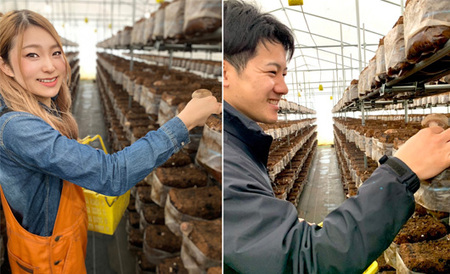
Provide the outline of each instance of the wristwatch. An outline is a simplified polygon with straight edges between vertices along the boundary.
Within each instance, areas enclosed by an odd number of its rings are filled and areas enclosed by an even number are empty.
[[[411,170],[399,159],[393,157],[389,157],[385,155],[383,155],[379,160],[380,165],[386,164],[387,165],[391,167],[401,178],[402,182],[407,185],[408,190],[409,190],[413,193],[414,193],[419,189],[420,185],[420,181],[415,173]]]

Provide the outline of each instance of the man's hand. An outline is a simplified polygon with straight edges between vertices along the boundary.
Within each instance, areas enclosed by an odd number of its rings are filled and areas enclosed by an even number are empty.
[[[450,129],[445,130],[438,126],[433,126],[421,130],[405,142],[394,155],[396,157],[403,161],[421,180],[428,179],[435,176],[450,166]]]

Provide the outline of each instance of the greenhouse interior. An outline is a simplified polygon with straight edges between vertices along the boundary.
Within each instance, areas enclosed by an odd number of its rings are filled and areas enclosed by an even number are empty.
[[[382,155],[393,156],[401,145],[428,125],[425,117],[439,115],[443,128],[448,128],[450,97],[450,2],[431,0],[320,1],[302,0],[281,0],[267,1],[243,0],[272,15],[291,30],[294,36],[295,50],[284,78],[289,91],[279,102],[278,122],[271,124],[258,123],[264,132],[273,138],[266,167],[275,198],[294,204],[300,219],[318,224],[331,212],[358,193],[359,189],[379,166]],[[196,90],[205,89],[222,103],[223,43],[223,0],[0,0],[0,27],[13,10],[30,10],[46,18],[58,33],[71,74],[68,78],[72,114],[78,127],[78,145],[93,147],[114,159],[133,152],[150,131],[163,131],[186,106]],[[223,273],[224,249],[227,244],[223,239],[223,165],[222,114],[212,114],[204,125],[188,131],[190,142],[148,173],[121,195],[103,195],[82,185],[88,219],[88,228],[85,266],[88,273]],[[450,273],[450,174],[445,171],[433,178],[422,182],[415,195],[415,211],[389,246],[364,273]],[[14,269],[34,272],[25,265],[13,266],[8,240],[10,233],[5,212],[18,219],[19,214],[2,206],[0,227],[0,273],[15,273]],[[73,170],[83,167],[111,180],[106,170],[95,170],[102,158],[91,150]],[[118,176],[135,171],[115,165],[110,172]],[[1,170],[6,166],[0,153],[0,186],[5,189]]]

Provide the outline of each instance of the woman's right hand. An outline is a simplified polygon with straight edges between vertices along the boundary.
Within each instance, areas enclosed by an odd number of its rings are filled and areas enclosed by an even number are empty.
[[[222,111],[222,104],[218,102],[214,96],[209,96],[201,98],[194,98],[189,101],[185,107],[185,108],[176,116],[181,119],[188,129],[189,130],[197,126],[203,126],[208,118],[212,114],[220,114]]]

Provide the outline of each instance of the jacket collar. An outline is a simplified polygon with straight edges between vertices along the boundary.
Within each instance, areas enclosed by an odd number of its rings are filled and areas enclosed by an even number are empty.
[[[8,111],[6,110],[8,109],[1,94],[0,95],[0,113],[2,114]]]
[[[234,136],[244,143],[250,150],[254,156],[266,166],[267,164],[269,151],[273,138],[269,135],[265,133],[257,123],[241,113],[224,100],[224,131]]]
[[[52,102],[52,103],[56,105],[56,109],[49,108],[49,107],[44,104],[40,102],[38,102],[40,106],[44,109],[49,113],[55,116],[60,117],[61,117],[60,111],[58,106],[53,102],[55,102],[58,95],[54,96],[56,97],[51,98]],[[8,110],[8,108],[1,94],[0,95],[0,113],[2,113],[2,114],[8,111],[11,111],[10,109]]]

